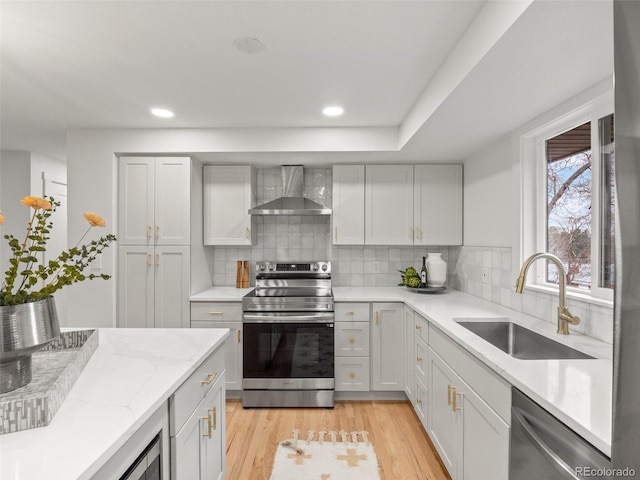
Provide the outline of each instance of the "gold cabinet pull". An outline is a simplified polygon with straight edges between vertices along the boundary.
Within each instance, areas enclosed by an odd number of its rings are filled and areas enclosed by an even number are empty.
[[[413,227],[409,227],[408,230],[409,239],[413,240],[414,236]]]
[[[208,311],[209,315],[223,315],[224,312],[222,311]]]
[[[245,235],[246,239],[249,239],[250,237],[250,229],[247,227],[245,227]]]
[[[354,344],[355,343],[355,339],[354,337],[350,337],[349,340],[350,344]]]
[[[216,378],[217,374],[218,373],[209,373],[207,379],[202,381],[201,380],[201,384],[205,384],[208,385]]]
[[[351,379],[354,379],[355,377],[355,373],[353,372],[352,371],[349,375]]]
[[[237,342],[240,343],[241,341],[241,331],[239,330],[237,330]]]
[[[379,311],[376,311],[375,314],[375,322],[377,326],[379,323]]]
[[[151,226],[149,225],[147,225],[147,239],[148,241],[151,237]]]
[[[416,401],[419,405],[420,404],[422,403],[422,399],[418,398],[417,397]]]
[[[159,237],[159,227],[157,224],[155,227],[155,238],[158,239]]]
[[[452,392],[455,392],[455,387],[451,385],[448,385],[448,392],[447,401],[448,405],[452,405],[453,402],[452,397]]]
[[[453,390],[453,392],[452,411],[455,412],[456,412],[462,409],[457,405],[457,398],[463,394],[461,394],[455,391],[455,387]]]
[[[423,358],[419,356],[416,357],[417,362],[422,362]]]
[[[416,324],[415,326],[416,330],[421,330],[421,325]]]
[[[213,430],[216,430],[217,428],[217,414],[216,416],[217,411],[216,407],[211,408],[213,409],[209,409],[209,412],[212,419],[212,426]]]
[[[353,316],[355,315],[355,311],[348,311],[346,314],[349,316]]]
[[[149,253],[147,253],[147,266],[151,266],[152,264],[152,260],[151,262],[152,255]]]
[[[160,255],[158,254],[156,254],[155,257],[155,265],[156,267],[159,266],[159,259]]]
[[[202,435],[207,438],[210,439],[212,438],[212,423],[211,419],[209,415],[202,417],[202,419],[207,421],[206,432]]]
[[[422,232],[421,228],[417,227],[416,230],[416,236],[418,240],[422,240]]]

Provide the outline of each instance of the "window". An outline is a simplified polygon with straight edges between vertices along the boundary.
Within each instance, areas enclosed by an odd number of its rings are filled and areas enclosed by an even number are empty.
[[[532,248],[536,251],[547,251],[559,257],[564,265],[567,288],[571,291],[605,299],[612,299],[615,273],[614,242],[615,225],[614,210],[615,187],[614,174],[614,116],[610,110],[591,106],[581,110],[580,114],[569,115],[538,130],[529,138],[535,142],[535,161],[539,179],[535,193],[529,197],[535,202],[535,215],[537,219]],[[540,262],[537,283],[543,287],[557,285],[559,272],[551,261]]]

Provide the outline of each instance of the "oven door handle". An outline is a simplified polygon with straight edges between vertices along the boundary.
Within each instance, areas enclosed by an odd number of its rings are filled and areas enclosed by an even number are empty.
[[[261,314],[256,314],[244,313],[243,318],[243,322],[258,323],[300,323],[304,322],[315,323],[333,323],[335,319],[333,312],[329,313],[319,313],[313,314],[293,315],[283,314],[285,315]]]

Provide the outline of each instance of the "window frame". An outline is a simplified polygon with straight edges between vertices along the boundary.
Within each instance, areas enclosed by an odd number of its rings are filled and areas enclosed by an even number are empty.
[[[585,290],[567,286],[567,296],[610,307],[613,303],[614,289],[599,287],[602,262],[600,245],[601,209],[601,162],[599,134],[599,120],[614,113],[613,91],[608,93],[579,107],[559,115],[540,126],[521,135],[520,139],[521,155],[521,177],[520,181],[522,189],[521,219],[520,265],[530,254],[547,250],[547,166],[546,141],[586,122],[590,122],[592,162],[591,168],[592,182],[592,199],[591,222],[592,233],[591,252],[591,290]],[[557,291],[558,285],[546,281],[545,262],[541,261],[533,264],[527,280],[527,287],[534,290],[552,293]]]

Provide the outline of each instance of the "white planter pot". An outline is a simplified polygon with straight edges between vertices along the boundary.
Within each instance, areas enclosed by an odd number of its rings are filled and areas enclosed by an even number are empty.
[[[429,287],[438,287],[442,286],[446,283],[447,273],[447,263],[441,258],[442,254],[440,253],[428,253],[426,262],[427,264],[427,283]]]

